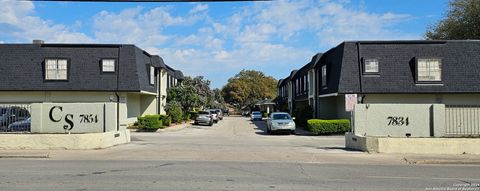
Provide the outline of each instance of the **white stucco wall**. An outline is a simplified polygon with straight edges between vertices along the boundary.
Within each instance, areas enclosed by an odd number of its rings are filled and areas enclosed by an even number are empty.
[[[407,133],[411,137],[429,137],[433,136],[437,137],[441,137],[445,135],[445,131],[444,118],[445,108],[443,104],[356,104],[354,111],[355,118],[354,123],[354,132],[356,135],[367,136],[378,136],[401,137],[407,137]]]
[[[59,103],[116,103],[117,97],[114,92],[90,92],[68,91],[2,91],[0,94],[0,103],[42,103],[46,102]],[[132,93],[120,92],[119,95],[120,99],[119,108],[120,127],[124,129],[127,125],[135,122],[137,117],[146,114],[156,114],[156,95],[143,94],[139,92]],[[142,100],[142,98],[146,98],[146,100]]]
[[[163,69],[161,69],[160,72],[160,76],[159,99],[160,104],[159,113],[162,114],[166,114],[165,110],[164,109],[166,104],[167,90],[167,71]]]
[[[363,103],[414,103],[425,104],[440,103],[448,105],[480,105],[480,94],[366,94]]]

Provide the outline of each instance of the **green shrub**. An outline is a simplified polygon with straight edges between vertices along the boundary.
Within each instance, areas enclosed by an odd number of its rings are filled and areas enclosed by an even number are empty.
[[[170,126],[171,122],[171,117],[167,115],[159,115],[159,119],[162,120],[163,124],[163,126],[167,126],[166,127]]]
[[[161,116],[157,115],[148,115],[141,117],[137,117],[138,127],[139,129],[150,130],[157,130],[157,129],[162,127],[163,123],[159,118]]]
[[[267,118],[268,117],[268,113],[264,112],[262,112],[262,116],[263,118]]]
[[[190,120],[190,116],[191,116],[189,112],[185,112],[187,113],[184,113],[183,117],[183,121],[187,121]]]
[[[169,126],[170,126],[172,122],[172,118],[170,116],[166,116],[168,117],[163,120],[163,125],[168,127]]]
[[[311,119],[313,116],[313,108],[307,103],[299,103],[298,105],[293,112],[293,116],[297,119],[295,119],[296,124],[302,127],[308,126],[307,125],[307,120]]]
[[[348,132],[351,130],[350,124],[350,120],[346,119],[325,120],[319,119],[311,119],[307,121],[307,130],[315,134],[338,134]]]
[[[190,119],[189,117],[190,120],[195,120],[198,116],[198,112],[196,111],[191,111],[187,113],[191,114],[190,115]]]
[[[166,113],[172,118],[172,122],[176,122],[174,123],[181,122],[183,119],[183,113],[181,107],[181,106],[178,102],[172,101],[168,103],[167,104],[165,107]]]

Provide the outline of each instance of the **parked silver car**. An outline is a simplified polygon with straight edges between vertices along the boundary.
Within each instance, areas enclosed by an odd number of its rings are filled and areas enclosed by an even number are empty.
[[[212,115],[213,114],[209,111],[200,111],[199,113],[198,111],[198,116],[196,118],[194,122],[195,125],[202,124],[206,124],[210,126],[212,126],[214,122]]]
[[[223,115],[224,117],[223,112],[221,109],[213,109],[217,111],[218,116],[219,120],[223,120]]]
[[[293,118],[287,113],[283,112],[272,112],[267,120],[267,133],[270,134],[274,131],[287,131],[292,134],[296,133],[295,132],[296,125]]]

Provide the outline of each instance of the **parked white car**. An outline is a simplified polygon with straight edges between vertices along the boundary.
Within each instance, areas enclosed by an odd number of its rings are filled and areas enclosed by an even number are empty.
[[[214,123],[218,123],[219,119],[219,116],[216,110],[214,109],[209,109],[205,111],[207,111],[211,112],[211,113]]]
[[[287,131],[292,134],[295,134],[296,125],[293,118],[287,113],[283,112],[272,112],[267,120],[267,133],[270,134],[274,131]]]
[[[253,121],[258,120],[262,120],[262,113],[259,111],[253,111],[251,114],[251,120]]]

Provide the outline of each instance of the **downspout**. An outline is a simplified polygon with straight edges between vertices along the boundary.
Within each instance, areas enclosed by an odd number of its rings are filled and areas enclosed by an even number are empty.
[[[117,53],[118,63],[117,61],[117,66],[116,85],[116,89],[115,93],[117,100],[116,98],[117,104],[116,102],[117,118],[117,131],[119,131],[120,127],[120,116],[119,112],[120,112],[119,108],[120,104],[120,97],[118,93],[119,89],[119,79],[120,67],[119,69],[120,63],[120,50],[122,47],[123,46],[119,46]]]
[[[360,52],[361,54],[360,47],[360,42],[358,42],[356,43],[357,49],[357,60],[359,72],[359,83],[360,93],[364,92],[363,91],[362,86],[362,70],[361,63],[362,65],[361,61]]]

